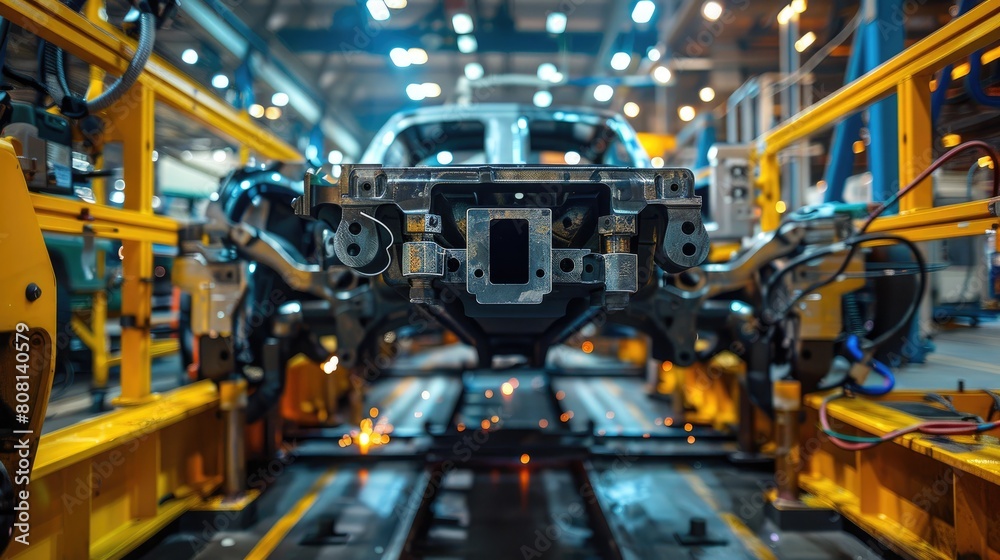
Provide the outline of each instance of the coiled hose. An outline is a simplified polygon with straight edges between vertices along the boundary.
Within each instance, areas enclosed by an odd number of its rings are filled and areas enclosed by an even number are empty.
[[[138,79],[152,53],[155,41],[156,27],[156,16],[149,12],[143,12],[139,19],[139,38],[136,52],[123,74],[104,91],[94,99],[85,101],[86,113],[91,114],[107,109],[125,95]],[[66,106],[64,102],[65,98],[75,96],[69,87],[65,65],[65,55],[63,50],[48,42],[44,49],[44,62],[46,70],[46,84],[55,103],[62,108]],[[78,118],[85,115],[66,115]]]

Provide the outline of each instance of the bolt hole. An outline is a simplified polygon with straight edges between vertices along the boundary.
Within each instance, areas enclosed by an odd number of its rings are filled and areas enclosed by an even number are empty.
[[[690,353],[689,353],[685,351],[679,353],[678,357],[680,361],[685,363],[690,362],[691,358],[691,357]]]
[[[230,358],[229,352],[224,350],[220,352],[219,357],[221,361],[226,361]]]
[[[681,228],[683,233],[686,235],[692,235],[695,231],[695,226],[691,221],[687,221],[683,223]]]
[[[605,218],[604,220],[604,224],[606,227],[610,227],[611,226],[611,222],[610,218]]]
[[[560,261],[560,269],[565,273],[569,273],[573,271],[575,267],[575,264],[573,260],[569,258],[565,258]]]
[[[540,269],[536,270],[536,275],[538,278],[542,278],[545,276],[545,272],[543,269]]]
[[[671,192],[677,192],[679,189],[680,188],[678,184],[676,183],[671,183],[670,187],[669,187]]]
[[[476,269],[474,272],[474,276],[477,278],[482,278],[484,275],[484,271],[481,269]]]
[[[591,273],[595,270],[594,269],[593,265],[588,263],[588,264],[585,265],[584,269],[587,274]]]
[[[347,251],[348,255],[352,257],[357,257],[360,253],[360,245],[353,243],[347,246]]]
[[[562,224],[565,229],[569,229],[573,224],[573,220],[569,217],[564,217],[562,220]]]
[[[803,349],[801,353],[801,357],[805,360],[807,360],[807,361],[812,359],[812,352],[808,349]]]
[[[348,227],[348,231],[353,235],[359,235],[362,230],[360,223],[356,222],[352,222]]]
[[[368,182],[366,182],[362,184],[362,189],[366,191],[370,191],[372,188],[372,183]]]
[[[691,243],[685,243],[682,247],[682,251],[684,255],[689,257],[694,256],[697,251],[697,247]]]
[[[453,257],[448,259],[447,264],[448,270],[453,273],[457,272],[460,268],[461,264],[459,260]]]

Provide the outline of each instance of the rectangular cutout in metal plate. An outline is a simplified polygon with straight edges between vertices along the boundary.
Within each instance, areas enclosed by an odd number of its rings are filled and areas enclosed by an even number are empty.
[[[467,210],[467,288],[480,304],[541,304],[544,295],[551,292],[551,210],[546,208],[520,209],[492,209],[475,208]]]

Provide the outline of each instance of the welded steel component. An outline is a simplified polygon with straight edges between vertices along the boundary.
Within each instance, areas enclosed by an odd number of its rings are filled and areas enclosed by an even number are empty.
[[[627,308],[630,296],[651,283],[656,269],[675,274],[700,264],[708,254],[709,240],[701,219],[701,199],[694,194],[692,173],[682,169],[642,169],[590,166],[514,166],[387,168],[376,165],[347,165],[336,182],[311,175],[295,205],[296,214],[316,219],[331,229],[332,240],[324,240],[326,267],[344,265],[363,275],[376,276],[479,349],[481,358],[504,352],[522,353],[539,358],[551,344],[557,343],[602,312]]]

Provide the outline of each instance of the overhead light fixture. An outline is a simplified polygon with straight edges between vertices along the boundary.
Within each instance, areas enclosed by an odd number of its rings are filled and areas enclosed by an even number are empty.
[[[212,79],[211,83],[214,88],[223,89],[228,87],[230,82],[228,77],[223,74],[216,74]]]
[[[474,29],[474,23],[472,18],[469,14],[460,12],[453,15],[452,18],[452,25],[456,34],[463,35],[472,33]]]
[[[557,73],[558,71],[557,67],[552,63],[547,62],[539,65],[537,71],[537,77],[542,80],[546,81],[550,81],[553,75]]]
[[[538,90],[533,96],[533,104],[538,107],[543,108],[547,108],[552,104],[553,98],[552,94],[547,90]]]
[[[652,0],[639,0],[633,9],[631,16],[634,22],[642,24],[648,23],[651,19],[655,11],[656,5]]]
[[[226,151],[222,149],[219,149],[214,151],[212,156],[214,161],[220,163],[224,162],[227,159],[228,155]]]
[[[672,74],[668,68],[664,66],[657,66],[653,72],[653,76],[655,80],[661,84],[667,84],[671,80]]]
[[[387,8],[399,10],[405,8],[407,5],[407,0],[383,0]]]
[[[248,112],[252,117],[256,118],[260,118],[264,116],[265,110],[263,106],[259,104],[253,104],[248,107]]]
[[[630,101],[625,104],[623,108],[623,111],[625,115],[631,118],[634,118],[638,116],[640,112],[640,108],[638,104]]]
[[[410,66],[412,62],[409,51],[406,49],[397,47],[392,49],[389,54],[390,58],[394,65],[401,68]]]
[[[464,54],[468,54],[476,52],[478,45],[476,38],[472,35],[460,35],[457,39],[457,47],[460,52]]]
[[[550,12],[546,19],[546,32],[553,34],[562,34],[566,28],[568,19],[566,14],[561,12]]]
[[[484,76],[485,72],[483,67],[480,63],[476,62],[465,64],[464,73],[467,79],[472,80],[476,80],[480,79]]]
[[[612,68],[619,71],[622,71],[628,68],[631,62],[631,56],[628,52],[620,51],[613,55],[610,63]]]
[[[549,81],[556,84],[564,82],[565,77],[563,73],[557,71],[550,75]]]
[[[713,88],[709,87],[703,87],[699,92],[699,98],[704,102],[711,102],[715,97],[715,92]]]
[[[422,93],[425,98],[435,98],[441,95],[442,91],[440,85],[436,83],[429,82],[421,84]]]
[[[614,93],[614,89],[609,85],[605,84],[601,84],[596,87],[594,93],[594,98],[599,102],[608,102],[613,97]]]
[[[692,106],[687,105],[681,106],[678,110],[678,115],[681,120],[685,122],[688,122],[694,119],[696,115],[696,110]]]
[[[647,52],[647,56],[649,60],[653,62],[657,62],[661,57],[661,52],[655,47],[651,47]]]
[[[270,120],[275,120],[279,119],[282,115],[282,110],[278,107],[271,106],[273,107],[268,107],[265,111],[265,117]]]
[[[377,21],[384,21],[390,19],[390,12],[384,0],[367,0],[366,7],[372,18]]]
[[[448,151],[442,151],[437,154],[436,158],[437,162],[441,165],[450,165],[453,161],[453,156],[452,152]]]
[[[814,32],[810,31],[798,39],[794,44],[795,49],[799,52],[803,52],[816,41],[816,36]]]
[[[281,92],[277,92],[272,95],[271,101],[273,106],[282,107],[286,106],[289,102],[289,97],[287,93]]]
[[[564,159],[567,164],[572,165],[576,165],[580,163],[581,157],[579,153],[574,151],[569,151],[565,153]]]
[[[795,13],[790,5],[785,5],[779,12],[777,16],[777,20],[780,25],[787,25]]]
[[[425,98],[424,92],[421,84],[408,84],[405,90],[407,95],[411,100],[415,101],[419,101]]]
[[[722,16],[723,8],[719,2],[711,0],[702,5],[702,14],[705,19],[709,21],[716,21]]]
[[[807,8],[807,0],[792,0],[790,4],[791,9],[797,14],[801,14],[805,12]]]
[[[424,49],[415,47],[407,50],[409,58],[411,64],[418,65],[425,64],[428,60],[428,54]]]
[[[194,50],[189,48],[189,49],[184,50],[181,56],[182,61],[188,64],[192,65],[197,63],[199,59],[198,53]]]
[[[339,164],[343,162],[344,154],[339,150],[331,150],[328,155],[328,163],[335,165]]]
[[[661,168],[663,167],[665,163],[662,157],[656,156],[652,158],[651,159],[651,165],[655,168]]]

